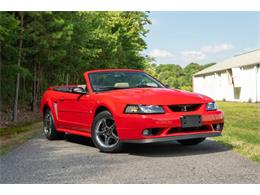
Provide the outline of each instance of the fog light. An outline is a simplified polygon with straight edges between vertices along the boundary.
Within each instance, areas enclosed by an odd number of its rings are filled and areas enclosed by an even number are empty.
[[[150,131],[147,129],[146,128],[143,132],[144,137],[145,136],[149,136],[150,135]]]
[[[150,136],[159,135],[163,129],[164,128],[150,128],[143,130],[143,135],[146,136]]]
[[[214,130],[219,131],[221,131],[223,128],[223,124],[215,124],[214,126],[213,124]]]

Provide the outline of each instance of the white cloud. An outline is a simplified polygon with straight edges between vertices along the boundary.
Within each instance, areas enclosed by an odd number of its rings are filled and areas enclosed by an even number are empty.
[[[182,57],[185,58],[186,61],[194,61],[192,62],[200,61],[206,58],[206,56],[203,52],[199,51],[185,51],[181,52]]]
[[[174,56],[172,53],[166,50],[157,49],[153,49],[150,53],[147,54],[150,56],[156,58],[169,58]]]
[[[223,44],[213,45],[211,45],[203,46],[201,49],[202,52],[207,53],[219,53],[225,51],[231,50],[235,48],[234,47],[232,44],[225,43],[221,43]]]
[[[232,44],[224,43],[219,43],[221,44],[210,45],[206,45],[199,48],[195,48],[195,49],[179,51],[175,53],[169,52],[171,51],[156,48],[156,49],[151,50],[148,54],[150,56],[156,58],[156,60],[160,63],[173,63],[186,64],[192,62],[202,63],[206,63],[208,61],[212,62],[213,61],[214,61],[225,54],[225,52],[232,50],[235,48]]]

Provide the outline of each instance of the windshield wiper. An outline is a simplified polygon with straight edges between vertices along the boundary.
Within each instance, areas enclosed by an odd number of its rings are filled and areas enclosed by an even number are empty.
[[[100,92],[114,90],[127,89],[129,89],[129,87],[102,87],[104,88],[99,88],[94,91]]]
[[[94,90],[97,92],[102,92],[114,90],[128,89],[135,88],[159,88],[159,87],[147,85],[145,84],[139,84],[133,87],[115,87],[113,86],[109,87],[111,86],[102,87],[98,87]]]

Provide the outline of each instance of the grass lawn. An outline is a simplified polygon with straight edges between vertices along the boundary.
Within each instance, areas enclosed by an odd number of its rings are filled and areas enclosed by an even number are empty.
[[[217,102],[219,108],[224,111],[225,122],[223,134],[221,137],[216,137],[215,140],[233,149],[238,152],[242,155],[247,157],[255,161],[260,162],[260,105],[255,104],[251,103],[245,103],[223,102]]]
[[[29,123],[22,123],[15,125],[10,126],[5,128],[0,128],[0,155],[2,155],[19,145],[36,136],[37,135],[39,135],[42,124],[41,122],[33,122]]]

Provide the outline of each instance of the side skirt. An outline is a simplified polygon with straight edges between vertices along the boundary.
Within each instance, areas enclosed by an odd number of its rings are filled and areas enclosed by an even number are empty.
[[[78,135],[86,137],[91,137],[91,133],[89,132],[75,130],[60,128],[58,129],[57,130],[57,131],[64,132],[66,133]]]

